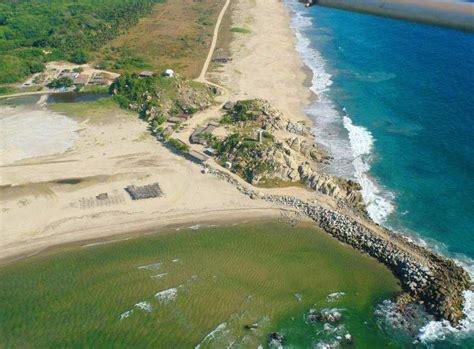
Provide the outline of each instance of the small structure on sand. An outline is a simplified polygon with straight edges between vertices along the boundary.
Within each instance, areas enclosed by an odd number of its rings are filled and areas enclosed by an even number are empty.
[[[206,146],[208,145],[208,140],[207,136],[212,134],[216,127],[210,122],[206,127],[202,127],[198,128],[191,134],[190,138],[190,142],[194,144],[200,144]]]
[[[163,193],[160,186],[158,182],[152,184],[141,186],[139,186],[131,185],[125,188],[125,190],[130,196],[132,200],[139,200],[159,197],[163,196]]]
[[[74,78],[73,80],[73,84],[76,86],[84,86],[88,84],[89,80],[89,75],[85,74],[81,74]]]
[[[215,150],[215,149],[211,147],[208,147],[204,149],[204,153],[208,155],[213,156],[217,155],[217,150]]]
[[[179,123],[183,122],[183,119],[176,117],[170,117],[167,121],[170,123],[178,124]]]
[[[217,63],[226,64],[224,63],[232,62],[232,58],[230,57],[220,57],[212,59],[212,62]]]
[[[109,199],[109,197],[108,193],[102,193],[96,196],[97,201],[98,200],[105,200]]]
[[[163,137],[167,137],[171,136],[174,132],[173,127],[169,126],[162,132]]]
[[[153,77],[155,75],[154,72],[150,71],[142,71],[139,75],[139,77],[145,78],[148,77]]]
[[[177,116],[175,116],[183,121],[183,122],[189,120],[191,117],[191,115],[189,114],[182,113],[184,114],[180,114]]]
[[[257,134],[258,138],[258,142],[261,143],[262,143],[263,139],[264,130],[262,129],[258,129]]]
[[[214,126],[212,127],[216,128],[220,126],[220,122],[217,120],[212,120],[208,122],[208,127],[210,126]]]
[[[192,161],[199,163],[204,163],[210,158],[206,155],[201,153],[194,150],[190,150],[188,156]]]

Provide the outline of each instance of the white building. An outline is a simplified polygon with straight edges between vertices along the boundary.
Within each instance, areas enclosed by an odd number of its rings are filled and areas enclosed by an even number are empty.
[[[169,77],[174,77],[174,73],[175,74],[173,70],[171,69],[166,69],[164,73],[164,76]]]

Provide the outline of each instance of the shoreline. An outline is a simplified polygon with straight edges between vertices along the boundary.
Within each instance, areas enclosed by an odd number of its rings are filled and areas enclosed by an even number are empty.
[[[217,80],[231,90],[233,99],[263,98],[268,100],[287,117],[293,120],[308,120],[308,115],[301,115],[309,100],[309,90],[305,85],[308,76],[302,68],[304,59],[296,52],[297,35],[292,31],[289,10],[283,2],[262,5],[259,1],[252,3],[242,0],[237,3],[239,7],[233,15],[234,25],[250,30],[249,38],[244,39],[237,37],[231,45],[231,51],[234,55],[234,61],[225,66],[217,75]],[[306,213],[311,212],[311,218],[324,225],[326,232],[362,251],[368,253],[383,263],[397,275],[404,286],[404,290],[416,300],[425,303],[426,309],[440,318],[448,319],[455,325],[465,316],[462,312],[464,300],[463,291],[468,289],[470,283],[468,274],[451,260],[436,254],[430,250],[413,244],[406,239],[404,234],[396,234],[370,220],[361,220],[362,229],[352,237],[351,221],[356,223],[359,218],[348,210],[339,207],[330,213],[324,208],[310,208],[296,196],[279,197],[285,202],[289,202],[291,206],[302,210]],[[263,89],[260,79],[262,74],[269,73],[268,66],[274,64],[273,59],[265,50],[267,45],[272,45],[272,50],[280,52],[286,49],[284,65],[280,64],[278,69],[272,71],[273,75],[267,78],[268,90]],[[289,104],[286,94],[299,90],[297,102],[292,101],[299,109],[288,108]],[[396,244],[388,251],[383,247],[392,239],[398,240]],[[243,191],[250,196],[267,197],[251,191]],[[286,29],[268,31],[264,28],[282,26]],[[280,47],[275,41],[286,40],[288,45]],[[244,10],[254,15],[247,20],[243,14]],[[280,90],[279,81],[286,81],[284,91]],[[445,290],[442,285],[450,284],[449,290]],[[334,220],[325,216],[338,217]],[[280,15],[277,19],[275,13]]]
[[[267,208],[253,209],[244,208],[242,209],[236,208],[224,210],[219,210],[192,212],[185,214],[177,214],[166,217],[160,217],[165,221],[149,219],[149,222],[141,222],[141,226],[121,228],[119,223],[116,227],[108,226],[109,231],[106,235],[94,236],[98,232],[91,229],[86,230],[90,233],[78,239],[72,239],[51,244],[50,241],[46,241],[44,246],[32,247],[24,251],[4,257],[0,258],[0,267],[5,266],[37,256],[44,257],[57,253],[64,249],[75,248],[82,248],[124,241],[154,234],[159,235],[171,233],[176,230],[187,229],[193,229],[193,226],[203,226],[226,225],[230,224],[235,225],[242,224],[250,222],[254,223],[271,220],[278,220],[288,222],[292,221],[301,222],[312,222],[307,218],[296,215],[297,211],[292,209],[272,207]],[[71,231],[72,234],[80,234],[82,230]]]
[[[467,285],[462,294],[460,307],[464,314],[459,326],[454,327],[441,321],[430,321],[420,331],[420,338],[424,341],[429,335],[425,334],[436,329],[447,333],[468,332],[472,332],[472,304],[474,288],[472,281],[472,268],[461,261],[443,252],[435,245],[429,243],[416,233],[400,232],[395,232],[391,226],[387,224],[387,218],[397,209],[393,201],[395,194],[382,186],[370,173],[371,161],[359,160],[360,164],[356,164],[357,159],[365,154],[370,155],[373,151],[373,144],[374,140],[371,131],[362,126],[354,125],[351,118],[344,109],[336,112],[342,115],[342,124],[347,133],[349,145],[353,153],[361,150],[356,148],[353,139],[360,130],[369,138],[367,148],[360,153],[353,154],[354,159],[352,163],[354,167],[354,173],[352,177],[355,177],[357,182],[362,184],[364,200],[372,221],[386,231],[415,246],[423,253],[431,254],[438,261],[444,260],[443,264],[448,263],[460,272],[466,280]],[[309,40],[304,33],[305,24],[293,24],[292,22],[297,16],[306,17],[288,2],[284,1],[284,5],[293,15],[289,25],[297,36],[301,36],[298,40],[298,44],[303,44],[303,40]],[[316,73],[306,61],[304,53],[297,45],[295,49],[299,54],[313,78]],[[321,92],[323,94],[333,84],[330,79],[329,82]],[[312,119],[317,124],[317,116],[308,113],[308,117]],[[313,81],[309,87],[316,96],[321,97],[312,89],[315,87]],[[378,255],[366,250],[367,253],[380,260]],[[320,98],[316,98],[308,107],[314,106]],[[397,275],[397,269],[384,264]],[[398,275],[400,281],[404,282],[404,275]],[[315,141],[332,155],[330,150]],[[321,64],[325,65],[325,58],[321,56],[322,60]],[[310,44],[306,49],[315,50]],[[454,323],[453,318],[449,316],[449,322]],[[357,249],[362,249],[347,242]],[[334,237],[341,239],[340,235]],[[378,206],[371,209],[370,206]],[[313,20],[308,18],[308,22]],[[316,51],[319,56],[320,51]],[[330,97],[325,98],[330,101]],[[446,319],[446,316],[440,317]]]
[[[9,234],[0,241],[3,252],[32,246],[43,238],[45,245],[67,243],[73,240],[87,240],[89,236],[110,236],[110,228],[115,226],[128,233],[139,225],[138,231],[153,229],[159,221],[165,225],[172,217],[189,215],[195,221],[197,212],[210,212],[212,217],[225,210],[235,213],[237,207],[248,213],[260,210],[274,211],[277,217],[286,201],[255,200],[237,187],[212,176],[203,176],[200,167],[170,153],[150,135],[145,124],[131,115],[111,109],[109,113],[118,113],[120,118],[113,114],[91,122],[81,133],[82,137],[71,151],[52,158],[63,162],[55,165],[43,161],[48,159],[34,159],[5,169],[8,173],[6,183],[16,190],[12,195],[14,200],[8,203],[9,216]],[[236,35],[231,44],[235,60],[213,75],[225,79],[224,84],[230,89],[232,99],[264,98],[268,100],[293,121],[305,121],[313,126],[314,122],[304,113],[304,108],[314,95],[305,85],[311,78],[295,48],[296,38],[289,25],[290,17],[287,7],[281,2],[265,3],[255,2],[256,10],[252,11],[252,1],[241,0],[236,14],[231,15],[253,29],[248,37]],[[331,213],[357,223],[380,239],[377,243],[388,242],[376,234],[384,229],[369,221],[362,221],[346,208],[338,206],[338,202],[327,203],[324,198],[313,192],[304,200],[318,202],[317,216],[311,218],[321,224],[320,216],[326,219],[326,233],[342,227],[332,227],[333,222],[325,216]],[[132,202],[123,192],[123,187],[136,182],[140,185],[159,182],[166,194],[163,198],[146,202]],[[291,198],[292,210],[305,213],[312,210],[302,200],[302,191],[291,188],[284,190],[280,188],[273,190],[262,190],[264,198],[273,198],[272,193],[282,198]],[[42,195],[28,193],[30,202],[22,206],[18,198],[21,184],[31,189],[40,187]],[[110,194],[120,205],[107,207],[96,198],[105,192]],[[63,182],[72,178],[64,177],[64,173],[73,173],[81,181],[71,185]],[[84,198],[95,203],[85,211],[77,206]],[[423,288],[411,274],[404,285],[409,290],[411,281],[417,284],[411,288]],[[20,231],[18,224],[23,222],[27,214],[33,222]],[[451,275],[436,275],[436,282],[450,280]],[[420,255],[413,251],[407,258],[414,258],[415,262],[419,262]],[[255,21],[249,21],[247,17],[238,18],[241,13],[247,16],[259,16]],[[345,238],[345,220],[339,235]],[[454,297],[457,309],[459,300],[456,288]],[[275,61],[274,51],[280,54],[279,60]],[[415,268],[422,270],[423,265],[416,264]],[[440,256],[440,264],[448,262]],[[88,120],[88,110],[82,118]],[[249,194],[252,189],[242,186]],[[154,226],[142,229],[147,223]],[[194,185],[188,184],[192,176]],[[453,267],[455,271],[453,275],[461,272]],[[265,33],[269,26],[273,30]],[[368,252],[355,246],[359,251]],[[83,229],[75,229],[79,224]],[[93,176],[103,176],[98,179]]]

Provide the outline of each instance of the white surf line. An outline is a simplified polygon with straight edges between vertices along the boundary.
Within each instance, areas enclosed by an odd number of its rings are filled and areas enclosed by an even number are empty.
[[[82,245],[81,247],[85,248],[90,247],[112,243],[123,241],[126,241],[132,239],[132,237],[127,237],[129,238],[120,239],[116,239],[112,240],[104,241]]]
[[[178,291],[177,288],[169,288],[171,289],[164,290],[156,293],[155,296],[160,304],[165,304],[170,302],[176,300],[177,295]]]
[[[120,315],[120,319],[121,321],[127,318],[133,313],[133,309],[131,310],[129,310],[124,312]]]
[[[155,275],[150,276],[151,279],[160,279],[167,275],[168,275],[167,271],[166,273],[163,273]]]
[[[346,294],[343,292],[336,292],[329,294],[326,298],[326,300],[329,302],[333,302],[344,296]]]
[[[206,341],[211,340],[215,337],[217,333],[223,331],[226,327],[226,322],[219,324],[216,328],[207,334],[200,343],[196,345],[194,349],[200,349],[202,344],[204,344]]]
[[[138,303],[133,306],[135,307],[142,310],[147,312],[151,312],[152,310],[152,306],[150,302],[146,301],[142,301]]]
[[[156,263],[142,266],[137,267],[137,269],[144,270],[156,270],[160,269],[163,263],[159,262]]]

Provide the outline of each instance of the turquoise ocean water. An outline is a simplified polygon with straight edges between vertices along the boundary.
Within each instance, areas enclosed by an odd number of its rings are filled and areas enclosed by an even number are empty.
[[[294,0],[286,0],[292,12],[292,26],[298,38],[297,49],[314,74],[311,88],[320,98],[307,108],[307,114],[315,120],[317,140],[336,158],[327,171],[335,174],[357,179],[363,185],[363,192],[371,217],[378,222],[411,235],[413,239],[459,261],[472,273],[474,269],[474,77],[474,35],[455,31],[318,7],[306,9]],[[426,345],[473,347],[474,307],[472,293],[467,293],[466,311],[470,317],[462,331],[457,331],[441,323],[429,322],[422,330],[420,336]]]

